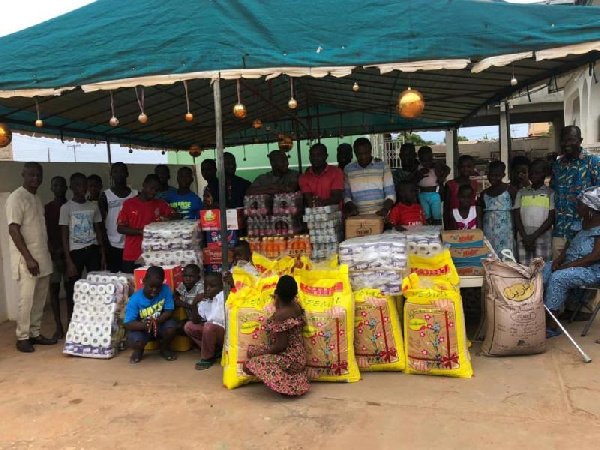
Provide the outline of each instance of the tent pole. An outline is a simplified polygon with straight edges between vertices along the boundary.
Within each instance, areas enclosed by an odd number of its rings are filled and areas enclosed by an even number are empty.
[[[509,166],[511,140],[510,133],[510,123],[509,104],[507,100],[500,103],[500,128],[499,132],[500,142],[500,161],[504,162],[507,168],[504,180],[505,182],[509,182],[509,175],[510,171]]]
[[[446,130],[445,134],[446,154],[446,165],[448,165],[450,169],[449,179],[455,179],[456,166],[457,162],[455,159],[454,145],[455,133],[455,129],[449,129],[451,130]]]
[[[297,123],[295,123],[295,128],[297,149],[298,165],[299,173],[302,174],[303,172],[302,162],[301,149],[301,141],[299,133],[299,128]]]
[[[109,167],[112,166],[112,156],[110,142],[110,138],[108,137],[106,137],[107,153],[107,155]]]
[[[222,125],[221,90],[220,89],[220,75],[213,83],[214,104],[215,108],[216,146],[215,150],[216,154],[217,170],[219,181],[219,201],[222,255],[222,271],[225,272],[229,270],[228,251],[227,221],[226,198],[226,184],[224,166],[224,151]],[[228,288],[225,284],[224,288],[225,298],[228,293]]]

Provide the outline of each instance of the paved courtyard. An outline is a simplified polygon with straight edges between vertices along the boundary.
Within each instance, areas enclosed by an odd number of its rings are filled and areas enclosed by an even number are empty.
[[[600,334],[600,319],[587,337],[578,340],[595,361],[586,365],[564,335],[552,341],[546,354],[528,357],[490,358],[479,356],[477,343],[472,348],[475,377],[469,380],[387,373],[365,374],[363,380],[354,384],[315,383],[305,398],[285,399],[256,384],[229,391],[222,387],[219,366],[203,372],[194,371],[196,355],[193,351],[180,355],[176,362],[166,362],[151,352],[138,366],[129,366],[127,352],[110,361],[94,360],[63,356],[60,346],[40,347],[32,354],[20,354],[14,348],[14,323],[0,324],[0,449],[11,449],[195,448],[208,449],[351,449],[448,448],[597,449],[600,441],[600,346],[592,343]],[[574,324],[570,327],[577,337],[583,324]]]

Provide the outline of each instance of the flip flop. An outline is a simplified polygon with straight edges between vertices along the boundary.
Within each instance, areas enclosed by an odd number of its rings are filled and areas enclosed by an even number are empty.
[[[177,355],[173,352],[169,350],[161,350],[160,353],[161,357],[167,361],[174,361],[177,359]]]
[[[557,337],[563,334],[562,330],[558,329],[546,329],[546,339],[550,339],[556,337]]]
[[[204,370],[208,369],[213,365],[213,361],[209,360],[201,360],[196,363],[195,368],[197,370]]]
[[[137,364],[142,360],[143,356],[143,352],[136,352],[134,351],[131,355],[129,362],[131,364]]]

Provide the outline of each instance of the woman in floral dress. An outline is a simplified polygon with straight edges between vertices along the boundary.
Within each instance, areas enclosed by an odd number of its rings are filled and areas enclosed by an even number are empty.
[[[274,294],[276,310],[272,317],[268,319],[266,327],[269,338],[269,344],[260,346],[250,346],[248,350],[248,360],[245,364],[244,371],[262,380],[267,387],[281,394],[292,396],[302,395],[308,391],[309,386],[306,370],[306,352],[303,344],[302,331],[305,322],[303,310],[295,300],[298,292],[297,284],[291,276],[282,276],[279,281]]]

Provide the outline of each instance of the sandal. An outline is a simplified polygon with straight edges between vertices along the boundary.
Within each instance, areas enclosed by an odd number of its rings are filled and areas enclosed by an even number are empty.
[[[557,337],[563,334],[562,330],[558,329],[546,329],[546,339],[550,339],[556,337]]]
[[[201,360],[196,363],[195,368],[197,370],[204,370],[208,369],[213,365],[213,361],[209,360]]]
[[[166,361],[174,361],[177,359],[177,355],[173,352],[169,350],[162,350],[161,349],[160,354]]]
[[[129,362],[131,364],[136,364],[140,362],[142,360],[143,356],[143,352],[134,352],[136,351],[132,352]]]

